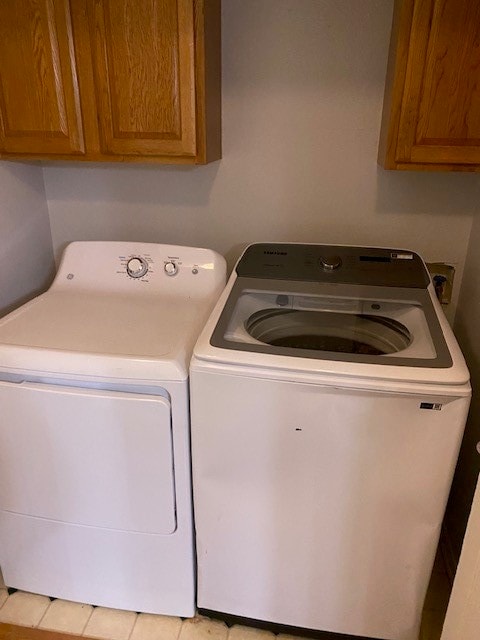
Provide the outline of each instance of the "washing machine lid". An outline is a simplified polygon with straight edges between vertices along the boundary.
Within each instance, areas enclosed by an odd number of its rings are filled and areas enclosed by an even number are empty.
[[[452,360],[427,290],[378,287],[359,287],[355,285],[342,285],[334,286],[324,283],[304,283],[238,278],[212,336],[211,345],[221,348],[304,358],[385,365],[440,368],[451,367]]]
[[[55,280],[48,291],[0,320],[0,372],[42,374],[134,381],[185,380],[188,376],[188,365],[194,343],[224,282],[225,270],[223,258],[208,250],[139,243],[78,242],[69,245]],[[143,278],[130,278],[124,266],[131,259],[148,261],[149,271]],[[178,273],[173,277],[168,276],[163,267],[170,257],[175,257]]]
[[[231,279],[228,293],[217,307],[207,331],[211,335],[202,334],[195,350],[198,359],[277,369],[444,384],[468,384],[468,371],[455,340],[432,295],[430,280],[421,258],[412,252],[395,250],[354,247],[335,247],[281,244],[277,245],[252,245],[241,258]]]

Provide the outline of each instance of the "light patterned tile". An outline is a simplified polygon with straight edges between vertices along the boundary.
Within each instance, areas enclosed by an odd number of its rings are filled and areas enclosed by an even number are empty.
[[[275,636],[271,631],[266,631],[263,629],[256,629],[252,627],[246,627],[237,624],[231,628],[228,634],[228,640],[274,640]]]
[[[182,624],[182,619],[175,617],[147,614],[142,613],[138,615],[136,622],[129,640],[177,640],[179,635]]]
[[[228,634],[228,640],[274,640],[275,636],[271,631],[266,631],[263,629],[256,629],[252,627],[246,627],[237,624],[231,628]]]
[[[273,633],[268,631],[239,625],[234,625],[229,631],[228,640],[273,640],[275,637]]]
[[[58,599],[53,601],[38,625],[39,628],[44,629],[67,633],[78,634],[82,633],[93,611],[93,606]]]
[[[37,626],[52,601],[47,597],[18,591],[9,596],[0,610],[0,622],[15,624],[29,627],[33,627]]]
[[[84,630],[83,635],[92,637],[101,638],[105,640],[128,640],[137,618],[137,614],[133,612],[100,607],[94,608],[94,610]]]
[[[225,623],[198,616],[198,617],[184,620],[180,631],[179,640],[227,640],[228,629]]]
[[[0,588],[0,608],[3,606],[6,601],[8,597],[8,593],[7,589]]]

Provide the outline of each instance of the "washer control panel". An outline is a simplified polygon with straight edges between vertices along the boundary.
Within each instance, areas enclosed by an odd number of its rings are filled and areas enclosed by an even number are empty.
[[[337,255],[325,255],[327,256],[322,256],[318,259],[322,268],[328,271],[332,271],[339,268],[342,264],[342,258]]]
[[[395,249],[352,246],[291,243],[257,243],[249,246],[242,256],[236,268],[239,277],[335,283],[374,286],[386,286],[404,288],[426,288],[431,281],[421,257],[412,251]]]

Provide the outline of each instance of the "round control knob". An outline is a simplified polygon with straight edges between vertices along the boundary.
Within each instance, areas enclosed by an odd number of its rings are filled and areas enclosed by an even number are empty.
[[[146,261],[142,258],[138,257],[133,257],[128,260],[126,268],[128,275],[133,278],[141,278],[147,273],[148,269],[148,265]]]
[[[165,263],[164,268],[165,273],[169,276],[175,276],[178,271],[178,267],[176,263],[171,261]]]
[[[329,256],[325,256],[320,258],[320,263],[324,270],[332,271],[338,268],[342,265],[342,260],[340,256],[336,255],[331,255]]]

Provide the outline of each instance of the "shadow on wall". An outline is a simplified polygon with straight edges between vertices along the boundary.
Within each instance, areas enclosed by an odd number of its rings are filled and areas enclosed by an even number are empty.
[[[376,84],[378,77],[384,77],[386,60],[378,55],[378,50],[384,50],[388,44],[389,32],[384,26],[391,23],[393,1],[371,0],[367,3],[332,0],[273,0],[259,2],[255,0],[230,0],[223,12],[223,56],[224,66],[229,72],[224,78],[224,88],[229,91],[236,86],[258,87],[262,92],[267,92],[276,87],[288,87],[293,90],[304,90],[309,87],[316,91],[319,86],[330,89],[346,86],[349,93],[354,85],[357,96],[369,92],[369,87]],[[371,46],[364,46],[367,37]]]
[[[480,185],[477,175],[458,172],[447,172],[440,175],[438,172],[418,171],[399,171],[385,170],[378,166],[377,173],[377,189],[375,209],[377,213],[414,214],[423,215],[427,213],[450,216],[463,215],[474,212],[474,200],[472,196],[472,189],[477,188],[480,197]],[[455,201],[455,206],[452,206],[452,197]]]
[[[64,174],[66,179],[56,179],[48,182],[48,200],[68,201],[73,200],[88,202],[117,202],[137,204],[172,206],[188,206],[197,207],[208,204],[213,184],[221,163],[215,162],[205,166],[131,165],[110,165],[91,163],[87,165],[62,165],[57,172],[60,177]],[[74,173],[75,179],[69,179]],[[88,191],[84,188],[88,183]]]
[[[3,188],[9,193],[14,194],[16,189],[21,193],[28,193],[28,198],[38,198],[43,204],[45,201],[45,196],[44,185],[42,177],[42,169],[40,165],[2,159],[1,164],[1,173],[5,175],[1,179]]]
[[[25,164],[2,161],[0,167],[0,315],[4,315],[44,290],[50,283],[54,274],[54,265],[51,233],[42,172],[41,167]]]

